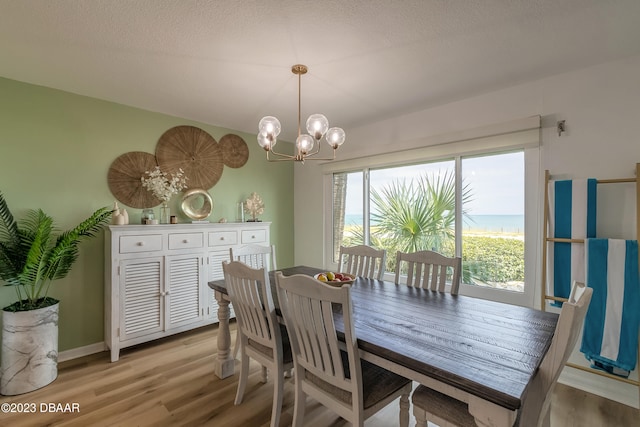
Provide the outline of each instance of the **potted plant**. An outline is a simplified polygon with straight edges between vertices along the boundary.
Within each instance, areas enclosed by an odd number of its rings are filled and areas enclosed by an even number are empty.
[[[66,277],[78,256],[78,246],[81,241],[93,237],[110,218],[112,211],[106,207],[100,208],[74,228],[58,234],[52,218],[41,210],[29,210],[22,221],[17,222],[10,211],[2,193],[0,193],[0,279],[16,289],[17,301],[3,309],[2,354],[2,376],[0,380],[0,394],[13,395],[25,393],[45,386],[57,378],[58,314],[59,301],[48,296],[51,282]]]

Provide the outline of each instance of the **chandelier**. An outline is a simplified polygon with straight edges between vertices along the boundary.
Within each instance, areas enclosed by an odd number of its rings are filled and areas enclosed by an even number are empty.
[[[281,130],[281,125],[278,119],[272,116],[263,117],[259,122],[257,140],[258,144],[266,151],[267,161],[282,161],[287,160],[304,162],[306,160],[335,160],[335,153],[338,147],[345,142],[345,133],[343,129],[336,127],[330,128],[327,118],[321,114],[313,114],[306,120],[306,129],[309,134],[301,134],[301,115],[300,100],[301,76],[309,71],[305,65],[298,64],[291,67],[292,73],[298,75],[298,135],[295,144],[295,154],[291,155],[275,152],[274,147]],[[315,157],[320,151],[320,142],[323,137],[333,150],[333,156],[329,158]],[[277,157],[270,159],[270,154]]]

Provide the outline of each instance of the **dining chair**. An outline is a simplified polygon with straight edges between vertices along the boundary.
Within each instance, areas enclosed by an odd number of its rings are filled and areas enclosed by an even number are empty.
[[[574,281],[568,301],[563,304],[550,347],[543,359],[520,410],[514,425],[523,426],[550,426],[550,405],[553,391],[563,367],[575,345],[591,300],[593,289]],[[412,396],[413,410],[416,421],[416,427],[426,427],[428,422],[434,423],[442,427],[446,426],[475,427],[474,417],[468,412],[468,404],[421,385],[416,388]]]
[[[249,244],[235,249],[235,251],[232,246],[229,250],[230,256],[230,260],[235,261],[240,261],[254,268],[260,268],[264,267],[268,271],[276,270],[277,268],[276,262],[275,247],[274,245],[264,246],[266,245],[261,245]]]
[[[451,282],[450,293],[456,295],[459,289],[461,273],[461,257],[447,257],[437,252],[425,250],[411,253],[397,252],[396,257],[395,280],[396,285],[400,283],[400,277],[405,265],[407,273],[406,284],[409,286],[433,290],[434,291],[445,292],[447,281],[447,277],[451,276]]]
[[[273,245],[268,246],[262,245],[249,244],[238,248],[234,251],[233,247],[229,248],[230,261],[240,261],[255,269],[264,268],[268,271],[277,269],[276,263],[275,246]],[[239,340],[237,336],[232,355],[234,359],[236,359],[240,348],[239,344],[240,340]]]
[[[225,282],[231,302],[234,306],[239,330],[238,338],[241,350],[241,363],[240,376],[234,405],[239,405],[242,401],[248,378],[250,357],[273,372],[274,390],[271,423],[271,427],[278,427],[280,418],[283,394],[284,371],[293,368],[293,359],[286,329],[278,323],[267,270],[264,268],[254,269],[239,261],[223,262]]]
[[[359,245],[348,247],[340,246],[338,262],[338,267],[340,272],[351,274],[362,277],[373,279],[382,280],[385,270],[386,252],[383,248],[379,250],[367,245]]]
[[[411,381],[380,367],[360,359],[353,319],[350,285],[337,287],[326,284],[306,275],[283,276],[281,272],[276,272],[278,298],[282,314],[288,329],[294,360],[295,392],[293,426],[303,426],[306,396],[310,396],[356,426],[363,426],[364,420],[400,397],[400,426],[407,427],[409,420],[409,396],[412,386]],[[340,341],[334,320],[333,309],[341,306],[344,331],[344,342]]]

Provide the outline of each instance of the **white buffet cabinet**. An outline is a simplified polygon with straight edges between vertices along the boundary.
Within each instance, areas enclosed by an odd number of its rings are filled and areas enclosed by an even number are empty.
[[[229,260],[229,248],[249,244],[270,244],[270,222],[248,222],[244,223],[210,223],[147,225],[111,225],[106,232],[105,241],[105,342],[111,352],[111,362],[118,361],[120,349],[198,327],[218,322],[218,305],[207,282],[223,278],[222,262]]]

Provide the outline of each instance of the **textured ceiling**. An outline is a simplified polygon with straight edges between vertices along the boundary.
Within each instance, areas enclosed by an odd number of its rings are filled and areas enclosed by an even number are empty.
[[[282,121],[284,139],[294,140],[297,132],[297,78],[289,69],[299,62],[309,67],[309,73],[302,77],[302,121],[311,113],[323,112],[333,126],[342,126],[348,134],[350,127],[452,101],[539,78],[640,53],[640,0],[216,0],[0,0],[0,76],[256,134],[258,120],[265,115],[275,115]]]

